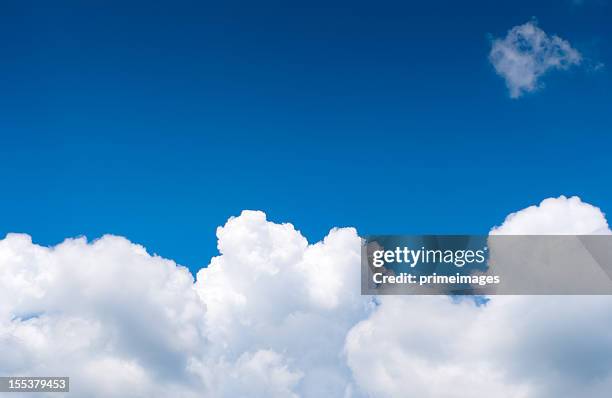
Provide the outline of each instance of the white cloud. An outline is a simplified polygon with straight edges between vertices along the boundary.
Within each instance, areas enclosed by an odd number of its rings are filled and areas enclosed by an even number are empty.
[[[90,244],[83,239],[71,239],[51,248],[34,245],[27,235],[10,234],[0,244],[0,373],[7,375],[72,375],[72,396],[188,396],[184,386],[190,377],[183,370],[191,356],[200,354],[204,348],[204,306],[195,291],[192,277],[188,271],[170,261],[148,255],[144,248],[119,237],[106,236]]]
[[[524,234],[540,235],[553,234],[611,234],[606,218],[599,208],[583,202],[576,196],[568,198],[561,196],[557,198],[549,198],[544,200],[537,206],[531,206],[518,212],[508,215],[502,225],[492,229],[491,234],[519,235]]]
[[[609,332],[612,328],[612,296],[493,296],[485,306],[478,306],[466,299],[457,302],[448,297],[382,296],[376,312],[353,328],[347,338],[346,349],[348,362],[360,387],[374,397],[404,397],[407,391],[417,397],[448,397],[550,398],[559,396],[606,397],[612,387],[612,337]],[[610,233],[601,210],[574,198],[561,197],[544,200],[539,206],[533,206],[508,216],[504,223],[492,231],[497,234],[569,234]]]
[[[268,222],[263,213],[246,211],[217,230],[220,255],[198,273],[195,284],[189,272],[173,262],[147,254],[143,247],[110,235],[88,244],[85,239],[68,240],[52,248],[37,246],[25,235],[10,235],[0,242],[0,374],[71,375],[72,397],[322,397],[406,397],[512,397],[545,398],[567,394],[571,396],[604,397],[612,387],[611,299],[604,297],[492,297],[486,306],[477,306],[470,300],[454,301],[446,297],[387,296],[374,299],[360,295],[359,238],[354,228],[333,229],[323,241],[311,245],[292,225]],[[562,197],[548,200],[508,217],[495,233],[609,232],[603,213],[578,199]]]
[[[312,245],[290,224],[275,224],[267,221],[263,213],[246,211],[239,217],[230,219],[224,227],[218,229],[220,256],[213,259],[209,267],[198,272],[196,286],[198,293],[207,306],[207,336],[215,351],[214,356],[220,356],[231,362],[239,361],[244,352],[253,354],[260,350],[271,350],[293,375],[301,375],[295,390],[297,395],[310,397],[341,396],[350,388],[350,371],[342,359],[344,340],[349,329],[368,314],[371,298],[360,296],[360,242],[355,229],[333,229],[323,241]],[[240,396],[234,393],[227,396]]]
[[[478,307],[470,300],[463,300],[458,303],[447,297],[384,296],[377,310],[369,319],[358,324],[347,336],[347,354],[348,362],[360,387],[374,397],[394,397],[413,396],[426,398],[433,397],[501,397],[550,398],[562,396],[607,397],[612,386],[612,340],[610,336],[612,301],[609,297],[591,296],[574,297],[570,296],[496,296],[485,306]]]
[[[304,375],[299,371],[292,370],[283,355],[270,350],[259,350],[254,353],[246,352],[239,357],[235,362],[228,362],[221,358],[218,362],[197,363],[193,364],[192,370],[201,376],[206,385],[205,391],[207,396],[224,397],[281,397],[294,398],[299,396],[293,391]]]
[[[262,212],[246,211],[217,230],[221,255],[213,259],[209,267],[200,271],[196,284],[187,270],[171,261],[147,254],[144,248],[119,237],[107,236],[89,244],[85,239],[68,240],[52,248],[35,245],[27,235],[8,235],[0,244],[0,374],[71,375],[73,397],[188,397],[195,396],[236,397],[342,396],[351,389],[350,371],[342,357],[345,337],[351,327],[371,310],[371,298],[360,296],[359,266],[360,242],[354,229],[333,229],[323,241],[312,245],[291,225],[268,222]]]
[[[504,78],[512,98],[517,98],[526,93],[535,91],[543,85],[539,79],[550,70],[565,70],[575,65],[579,65],[582,60],[581,54],[566,41],[555,35],[550,36],[537,26],[534,20],[521,25],[513,27],[507,34],[505,38],[493,40],[489,58],[497,73]]]

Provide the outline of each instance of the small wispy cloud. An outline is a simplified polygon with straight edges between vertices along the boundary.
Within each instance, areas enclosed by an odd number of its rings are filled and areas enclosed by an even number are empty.
[[[504,38],[493,39],[489,59],[498,74],[504,78],[511,98],[518,98],[526,93],[535,91],[542,86],[540,78],[551,70],[566,70],[573,66],[581,64],[583,58],[579,51],[572,47],[569,42],[555,35],[550,36],[537,26],[537,22],[533,20],[521,25],[513,27]]]

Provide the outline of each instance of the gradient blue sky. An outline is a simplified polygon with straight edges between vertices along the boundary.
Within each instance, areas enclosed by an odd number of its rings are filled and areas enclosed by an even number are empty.
[[[41,2],[9,1],[0,5],[0,102],[0,165],[3,177],[0,199],[0,232],[27,232],[40,244],[52,244],[72,236],[98,237],[105,233],[121,234],[155,252],[197,270],[216,253],[215,228],[243,209],[263,209],[273,221],[290,221],[311,240],[318,240],[333,226],[356,226],[361,234],[408,233],[485,233],[509,213],[551,196],[577,195],[611,213],[610,150],[612,139],[612,11],[607,1],[496,1],[496,2],[286,2]],[[498,37],[535,16],[543,30],[568,40],[589,62],[607,65],[597,72],[585,67],[546,75],[544,89],[513,101],[487,59],[491,37]]]

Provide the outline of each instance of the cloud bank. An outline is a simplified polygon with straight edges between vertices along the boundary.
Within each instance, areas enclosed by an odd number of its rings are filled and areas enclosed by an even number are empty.
[[[518,98],[526,93],[535,91],[542,86],[541,79],[546,73],[552,70],[566,70],[573,66],[578,65],[582,62],[582,55],[566,41],[555,35],[550,36],[536,25],[534,20],[521,25],[513,27],[507,34],[505,38],[493,40],[489,55],[489,59],[498,74],[504,78],[511,98]]]
[[[149,255],[144,248],[119,237],[107,236],[93,242],[73,238],[53,247],[36,246],[27,235],[10,234],[0,242],[0,373],[11,375],[70,375],[72,397],[422,397],[515,397],[544,398],[562,396],[605,397],[612,387],[612,300],[607,297],[492,297],[487,304],[478,306],[471,300],[454,300],[448,297],[360,296],[359,237],[353,228],[333,229],[322,241],[311,244],[290,224],[271,223],[262,212],[245,211],[217,230],[219,255],[193,279],[186,269],[169,260]],[[493,233],[611,233],[600,210],[575,198],[558,197],[510,215]]]

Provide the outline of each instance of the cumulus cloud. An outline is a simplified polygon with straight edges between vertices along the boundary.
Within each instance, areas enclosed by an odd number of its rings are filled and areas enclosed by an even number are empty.
[[[590,296],[575,297],[567,296],[559,297],[495,296],[484,306],[479,307],[469,300],[454,301],[448,297],[384,296],[377,310],[369,319],[358,324],[347,336],[347,352],[348,362],[361,389],[376,397],[492,397],[550,398],[562,396],[607,397],[612,386],[612,339],[610,335],[612,302],[608,297]]]
[[[493,40],[489,58],[497,73],[504,78],[511,98],[517,98],[526,93],[535,91],[542,86],[541,77],[551,70],[566,70],[573,66],[578,65],[582,62],[582,57],[579,51],[572,47],[569,42],[555,35],[549,35],[537,26],[534,20],[521,25],[513,27],[504,38]]]
[[[189,375],[183,371],[192,355],[198,355],[204,348],[204,306],[194,288],[191,273],[171,261],[148,255],[144,248],[119,237],[106,236],[92,243],[83,239],[70,239],[52,248],[35,245],[27,235],[9,234],[0,244],[0,354],[0,372],[4,375],[72,375],[72,396],[188,396],[185,386],[189,384]]]
[[[492,297],[486,305],[446,297],[360,296],[360,239],[353,228],[333,229],[322,241],[311,244],[290,224],[271,223],[262,212],[245,211],[217,230],[219,255],[193,279],[189,272],[172,261],[149,255],[144,248],[116,236],[106,236],[94,242],[73,238],[53,247],[36,246],[27,235],[9,234],[0,244],[0,373],[15,375],[69,375],[73,397],[407,397],[513,397],[544,398],[562,396],[604,397],[612,386],[612,317],[612,301],[605,297]],[[558,197],[513,214],[494,233],[579,233],[610,232],[600,210],[575,198]]]
[[[491,234],[521,235],[529,234],[534,235],[561,234],[568,235],[610,234],[610,230],[605,216],[600,209],[590,204],[582,202],[580,198],[575,196],[568,198],[561,196],[557,198],[549,198],[544,200],[538,205],[531,206],[518,212],[508,215],[502,225],[492,229]]]
[[[231,363],[240,362],[242,355],[256,355],[258,350],[272,351],[276,363],[292,375],[283,379],[286,383],[283,390],[294,390],[296,395],[308,397],[342,396],[351,389],[350,372],[342,358],[344,340],[351,327],[366,316],[371,307],[371,297],[360,296],[360,241],[355,230],[350,228],[332,230],[323,241],[312,245],[290,224],[275,224],[266,220],[264,213],[246,211],[239,217],[230,219],[224,227],[218,229],[220,256],[214,258],[208,267],[198,272],[196,288],[207,308],[207,329],[213,357],[220,357]],[[223,385],[228,380],[213,375],[208,386],[220,396],[227,390]],[[248,383],[239,395],[234,391],[227,397],[255,395]],[[205,379],[209,379],[210,366],[205,363],[199,365]],[[260,396],[273,396],[269,392]],[[289,396],[285,393],[276,396]]]
[[[384,397],[414,396],[421,397],[501,397],[549,398],[563,396],[606,397],[612,387],[612,316],[612,298],[599,296],[494,296],[482,307],[469,300],[454,300],[448,297],[382,296],[376,312],[353,328],[347,337],[346,348],[348,363],[360,388],[373,396]],[[578,197],[562,197],[545,199],[539,206],[533,206],[508,216],[502,225],[493,229],[492,234],[573,234],[610,233],[603,213],[597,208],[583,202]]]
[[[217,230],[220,255],[198,273],[196,283],[188,271],[169,260],[149,255],[144,248],[119,237],[107,236],[93,242],[73,238],[51,248],[34,245],[28,235],[9,234],[0,244],[0,373],[12,375],[67,375],[71,377],[71,397],[180,397],[203,396],[226,397],[299,397],[343,396],[352,390],[350,370],[343,359],[344,340],[348,331],[372,309],[371,298],[360,296],[359,265],[360,241],[354,228],[333,229],[323,241],[311,245],[291,224],[277,224],[267,221],[264,213],[246,211]]]

